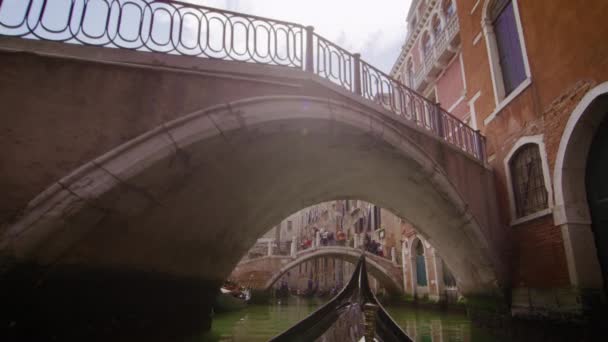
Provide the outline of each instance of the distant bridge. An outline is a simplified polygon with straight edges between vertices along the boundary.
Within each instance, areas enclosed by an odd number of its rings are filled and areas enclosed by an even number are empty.
[[[253,286],[263,290],[267,290],[287,272],[302,263],[319,258],[327,257],[340,259],[350,263],[355,264],[363,252],[361,249],[357,249],[350,247],[331,246],[306,249],[298,252],[295,257],[289,256],[267,256],[251,259],[238,264],[230,277],[244,283],[250,282],[250,275],[255,274],[256,278]],[[368,268],[369,273],[377,279],[381,285],[385,287],[389,293],[398,294],[403,293],[403,278],[401,265],[394,263],[390,260],[370,253],[366,253]]]

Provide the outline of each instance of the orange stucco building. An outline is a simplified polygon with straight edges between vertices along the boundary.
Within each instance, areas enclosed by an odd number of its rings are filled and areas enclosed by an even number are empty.
[[[602,176],[607,174],[606,123],[608,88],[608,25],[603,24],[608,8],[608,2],[600,0],[580,2],[563,0],[545,1],[499,0],[414,0],[408,16],[410,34],[391,73],[463,119],[487,136],[488,165],[494,170],[503,223],[511,228],[510,279],[512,312],[528,314],[540,311],[579,311],[586,299],[606,296],[602,290],[607,268],[606,225],[605,215],[608,195],[606,183]],[[437,17],[441,26],[447,16],[447,7],[458,20],[456,35],[445,26],[436,27]],[[441,45],[446,36],[450,39],[451,61],[439,60],[444,53]],[[462,66],[460,75],[455,75],[453,64]]]

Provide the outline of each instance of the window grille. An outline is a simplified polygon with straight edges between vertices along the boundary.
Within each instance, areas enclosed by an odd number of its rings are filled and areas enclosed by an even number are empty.
[[[509,163],[510,170],[512,178],[512,185],[516,210],[516,214],[518,218],[532,214],[547,208],[548,204],[548,197],[547,190],[545,185],[539,148],[538,144],[526,144],[519,149],[513,156]]]

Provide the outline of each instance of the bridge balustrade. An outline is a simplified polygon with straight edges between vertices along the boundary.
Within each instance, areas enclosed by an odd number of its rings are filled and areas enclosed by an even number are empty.
[[[359,54],[352,53],[314,32],[314,28],[295,23],[245,14],[177,1],[165,0],[0,0],[0,35],[112,48],[117,48],[231,61],[265,64],[300,69],[328,80],[354,93],[378,104],[394,114],[404,118],[483,162],[485,161],[485,139],[479,132],[392,77],[362,60]]]

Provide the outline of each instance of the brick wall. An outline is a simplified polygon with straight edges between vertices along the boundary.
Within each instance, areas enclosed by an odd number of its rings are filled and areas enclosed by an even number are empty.
[[[595,85],[608,80],[608,45],[604,43],[608,33],[608,25],[601,25],[608,10],[608,1],[575,2],[567,0],[556,0],[548,2],[517,0],[531,72],[531,85],[500,111],[486,126],[483,121],[494,112],[497,106],[494,95],[485,37],[474,43],[475,39],[482,30],[481,22],[484,0],[471,12],[477,0],[457,0],[457,5],[461,31],[463,60],[467,84],[467,101],[480,90],[481,94],[475,105],[478,126],[487,137],[490,165],[494,169],[502,217],[506,225],[510,220],[508,190],[503,160],[519,138],[543,133],[552,186],[555,162],[562,134],[572,111],[586,92]],[[552,287],[569,286],[568,273],[561,232],[554,224],[551,214],[541,218],[512,227],[514,245],[512,252],[512,286],[539,287]]]
[[[562,236],[559,228],[554,226],[552,216],[544,216],[544,217],[513,227],[513,238],[514,244],[512,269],[512,287],[519,287],[546,288],[555,287],[567,287],[569,284],[569,279],[564,251]]]
[[[561,140],[561,136],[564,130],[570,115],[584,96],[592,87],[596,85],[594,81],[588,80],[582,80],[569,87],[549,105],[545,110],[543,114],[543,121],[544,125],[543,129],[545,133],[545,143],[550,170],[554,169],[558,151]]]

